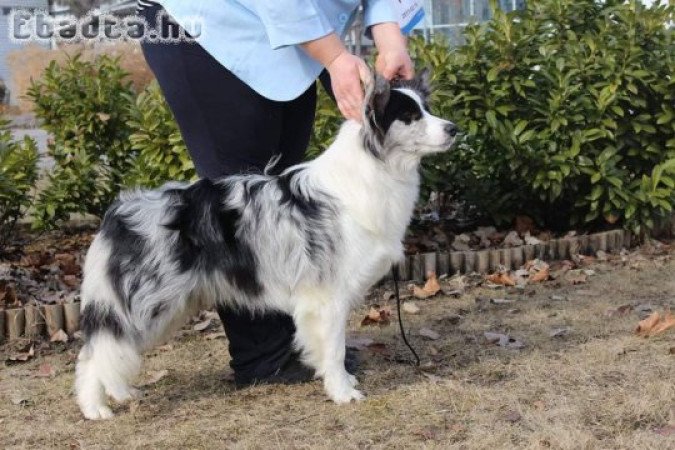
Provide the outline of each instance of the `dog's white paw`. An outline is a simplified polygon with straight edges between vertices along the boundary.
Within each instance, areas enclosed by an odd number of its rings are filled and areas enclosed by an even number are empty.
[[[355,376],[352,381],[352,376],[349,375],[345,376],[325,378],[325,390],[332,401],[338,404],[350,403],[352,400],[359,401],[366,397],[359,391],[354,388]]]
[[[360,391],[352,388],[344,392],[341,392],[336,395],[330,395],[332,401],[338,404],[344,404],[349,403],[353,400],[358,402],[364,399],[365,395]]]
[[[113,418],[114,414],[110,408],[106,406],[101,406],[97,407],[92,407],[82,411],[86,419],[91,420],[105,420]]]

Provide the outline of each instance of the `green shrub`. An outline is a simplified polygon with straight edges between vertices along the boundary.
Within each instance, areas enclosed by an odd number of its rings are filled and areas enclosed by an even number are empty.
[[[126,180],[127,185],[134,186],[156,187],[169,180],[178,181],[188,181],[196,177],[195,169],[174,118],[167,104],[157,83],[153,82],[146,90],[139,95],[131,109],[131,117],[128,123],[132,133],[130,139],[133,147],[138,153],[134,166]]]
[[[66,219],[73,213],[87,213],[100,216],[111,202],[122,186],[123,182],[133,165],[135,155],[130,146],[130,130],[127,124],[134,95],[126,73],[121,69],[117,60],[106,56],[99,57],[92,62],[82,61],[79,56],[75,56],[62,65],[51,63],[39,81],[33,82],[27,94],[35,105],[35,113],[53,137],[48,152],[55,162],[55,167],[48,176],[48,185],[39,195],[34,210],[34,227],[39,228],[53,227],[58,221]]]
[[[6,243],[16,223],[25,213],[32,200],[31,192],[37,179],[37,170],[38,152],[36,142],[27,137],[19,142],[13,140],[10,131],[6,129],[7,123],[0,118],[0,253]]]
[[[317,103],[316,116],[312,133],[308,149],[306,154],[309,159],[314,158],[320,155],[333,141],[339,128],[344,120],[336,105],[334,100],[330,97],[321,84],[317,83],[319,85]]]
[[[425,165],[425,188],[448,192],[473,204],[498,223],[510,221],[517,214],[531,215],[541,224],[558,230],[570,226],[598,227],[618,222],[637,231],[655,226],[655,221],[670,215],[675,199],[675,50],[671,30],[664,25],[673,19],[673,6],[644,7],[639,1],[604,1],[545,0],[527,3],[525,10],[508,14],[496,10],[492,20],[484,24],[470,26],[465,31],[466,44],[451,50],[442,42],[426,44],[420,39],[413,40],[412,47],[419,64],[432,66],[437,87],[433,104],[439,114],[455,120],[466,133],[466,140],[452,151]]]

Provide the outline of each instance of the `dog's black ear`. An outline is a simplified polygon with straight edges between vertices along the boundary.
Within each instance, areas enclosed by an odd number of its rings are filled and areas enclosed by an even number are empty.
[[[375,77],[373,84],[372,91],[368,100],[368,106],[375,114],[381,116],[384,112],[390,97],[390,83],[385,78],[378,74]]]
[[[366,108],[366,119],[372,130],[382,142],[385,132],[381,127],[382,121],[391,93],[391,87],[389,81],[377,73],[367,93]]]

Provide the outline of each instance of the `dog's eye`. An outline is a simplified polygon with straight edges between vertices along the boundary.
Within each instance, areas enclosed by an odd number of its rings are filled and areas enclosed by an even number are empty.
[[[401,120],[407,124],[411,123],[412,121],[416,121],[421,119],[422,115],[421,111],[417,110],[418,111],[406,111],[402,112],[400,116],[400,120]]]

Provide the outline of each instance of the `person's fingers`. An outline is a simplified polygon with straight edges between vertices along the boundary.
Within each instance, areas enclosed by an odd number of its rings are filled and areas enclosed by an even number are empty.
[[[358,121],[361,121],[360,113],[360,109],[354,105],[353,100],[347,99],[338,101],[338,107],[343,115],[346,119],[350,119]]]
[[[341,66],[337,65],[333,66],[333,87],[339,110],[345,118],[361,121],[364,97],[363,88],[360,82],[369,83],[372,79],[372,75],[368,67],[362,59],[352,56],[351,61],[348,59],[343,60]]]
[[[415,75],[414,68],[412,61],[407,61],[403,66],[401,71],[400,72],[401,77],[406,80],[410,80],[414,78]]]
[[[395,65],[389,64],[387,64],[381,73],[384,78],[390,81],[398,74],[398,71],[399,67]]]

